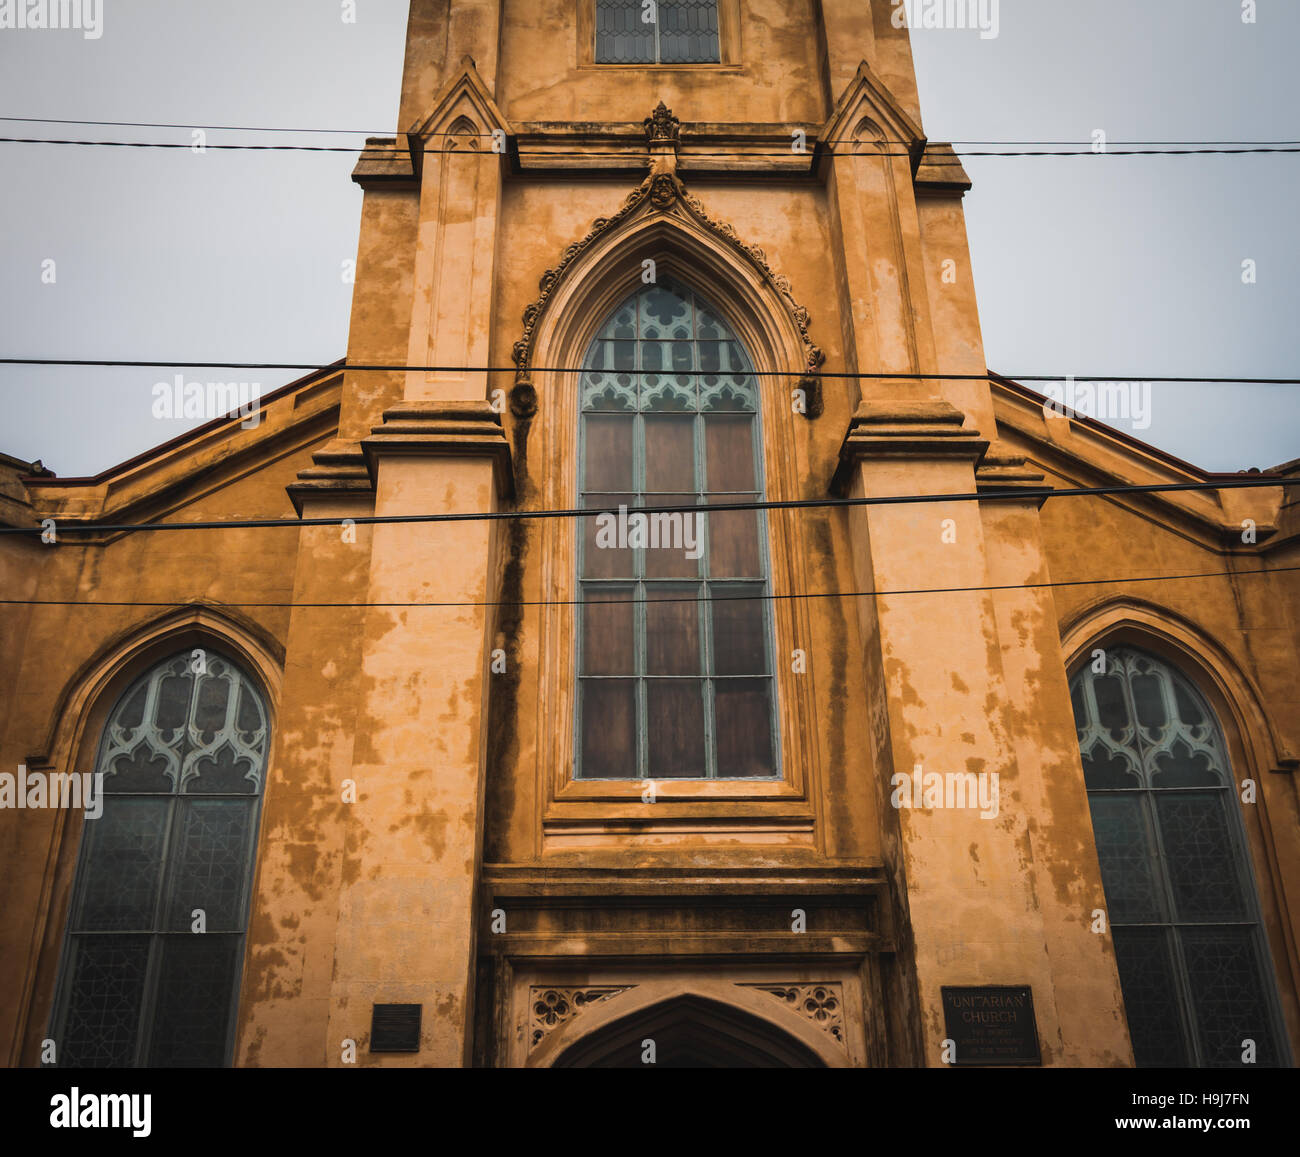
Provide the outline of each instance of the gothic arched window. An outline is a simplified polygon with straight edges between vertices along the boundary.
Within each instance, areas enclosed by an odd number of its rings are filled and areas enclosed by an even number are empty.
[[[1105,651],[1103,675],[1086,666],[1071,680],[1071,696],[1111,929],[1136,1062],[1140,1067],[1240,1066],[1249,1056],[1253,1040],[1257,1065],[1280,1065],[1283,1048],[1273,978],[1230,765],[1216,719],[1206,701],[1182,674],[1150,654],[1128,648]]]
[[[95,770],[102,775],[102,814],[85,822],[50,1035],[56,1047],[55,1063],[63,1067],[208,1067],[228,1064],[246,926],[260,802],[270,738],[266,708],[252,681],[231,662],[212,653],[186,651],[154,667],[121,697],[105,726]]]
[[[617,308],[592,343],[581,377],[579,488],[583,505],[607,513],[584,518],[579,551],[580,592],[577,775],[586,778],[763,778],[778,775],[765,523],[762,511],[628,515],[619,508],[753,502],[763,495],[757,383],[744,348],[718,312],[684,287],[665,281],[646,287]]]

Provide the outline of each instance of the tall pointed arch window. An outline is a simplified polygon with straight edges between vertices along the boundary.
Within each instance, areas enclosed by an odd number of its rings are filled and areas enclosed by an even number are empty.
[[[1108,912],[1136,1062],[1140,1066],[1187,1067],[1238,1067],[1254,1044],[1256,1065],[1285,1064],[1276,992],[1232,774],[1219,726],[1207,702],[1182,674],[1153,655],[1127,648],[1106,651],[1106,672],[1098,674],[1088,665],[1071,679],[1071,695]]]
[[[266,706],[251,680],[228,658],[186,651],[156,666],[130,688],[113,709],[102,737],[95,771],[102,774],[102,814],[85,822],[50,1033],[59,1067],[213,1067],[228,1064],[233,1044],[234,1014],[246,930],[260,801],[270,740]]]
[[[718,311],[682,285],[663,280],[645,287],[615,310],[590,347],[581,377],[579,488],[584,507],[604,512],[584,519],[579,552],[577,777],[592,779],[769,779],[778,775],[765,517],[762,511],[686,514],[623,515],[621,508],[751,502],[763,497],[758,388],[747,353]]]

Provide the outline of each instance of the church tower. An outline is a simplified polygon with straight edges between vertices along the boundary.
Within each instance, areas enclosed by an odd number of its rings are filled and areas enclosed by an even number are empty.
[[[668,1054],[724,1048],[860,1065],[945,1063],[944,986],[1027,987],[1046,1063],[1129,1063],[1112,948],[1089,925],[1103,901],[1050,593],[1002,590],[1044,574],[1037,500],[731,512],[698,519],[706,546],[601,550],[593,518],[359,525],[348,543],[332,527],[304,526],[293,597],[379,603],[328,623],[306,606],[292,613],[279,749],[295,795],[268,803],[267,824],[308,828],[327,849],[304,879],[292,843],[263,852],[284,883],[274,908],[305,909],[301,998],[254,1007],[241,1038],[262,1063],[321,1063],[319,1019],[328,1009],[327,1063],[338,1041],[366,1036],[374,1004],[422,1005],[422,1051],[373,1063],[579,1063],[574,1048],[609,1060],[659,1031]],[[961,208],[968,178],[950,148],[926,141],[907,35],[889,2],[677,0],[413,0],[397,139],[372,139],[353,176],[365,191],[348,363],[413,366],[404,372],[345,371],[338,433],[291,488],[303,518],[441,514],[952,493],[1037,486],[1043,478],[997,442],[982,348]],[[273,992],[290,963],[280,940],[252,951],[252,982]],[[925,786],[954,776],[983,806],[918,809]],[[934,589],[952,593],[846,597],[834,593]],[[350,782],[357,802],[323,806]]]

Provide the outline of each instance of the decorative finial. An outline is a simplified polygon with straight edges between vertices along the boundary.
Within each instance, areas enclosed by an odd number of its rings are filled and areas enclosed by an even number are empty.
[[[674,146],[678,145],[680,134],[680,123],[661,99],[651,116],[644,120],[648,144],[668,143]]]

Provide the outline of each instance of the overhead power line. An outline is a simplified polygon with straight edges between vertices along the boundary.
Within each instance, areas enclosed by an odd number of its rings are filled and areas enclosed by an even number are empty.
[[[402,131],[391,128],[372,130],[342,128],[230,125],[171,122],[147,122],[116,120],[87,120],[71,118],[0,116],[0,123],[60,124],[93,127],[122,127],[167,129],[181,131],[203,131],[350,135],[374,138],[394,138],[405,135]],[[1185,147],[1190,148],[1268,146],[1300,146],[1300,140],[1237,140],[1202,141],[1182,140],[1131,140],[1110,142],[1117,147]],[[1024,148],[1031,147],[1069,147],[1089,143],[1076,140],[1001,140],[960,140],[936,142],[953,146],[957,145]],[[431,134],[432,138],[454,136],[491,140],[492,134]],[[827,138],[822,144],[854,143],[852,138]],[[879,143],[906,146],[908,141],[887,139]]]
[[[1047,382],[1195,384],[1300,385],[1300,378],[1220,376],[1151,376],[1131,375],[944,373],[806,370],[735,370],[611,369],[585,366],[563,367],[529,365],[523,368],[527,374],[576,374],[594,372],[642,377],[704,377],[805,378],[839,380],[985,381],[994,376],[1021,382]],[[87,359],[0,357],[0,365],[112,368],[161,368],[267,370],[302,372],[395,372],[517,374],[520,368],[514,365],[489,366],[417,365],[361,363],[311,363],[109,359]]]
[[[1208,491],[1228,489],[1256,489],[1277,486],[1300,485],[1300,480],[1271,475],[1255,475],[1209,482],[1159,483],[1067,488],[1042,487],[948,494],[868,496],[864,497],[743,501],[735,503],[627,506],[626,515],[673,514],[723,514],[736,511],[800,510],[981,501],[1030,500],[1069,497]],[[620,507],[606,505],[582,508],[359,516],[347,520],[356,525],[418,524],[591,518],[607,515]],[[282,528],[312,526],[339,526],[346,520],[335,518],[278,518],[185,522],[62,525],[55,519],[56,533],[116,533],[121,532]],[[26,527],[0,527],[0,534],[38,536],[44,533],[42,526]]]
[[[741,601],[774,602],[803,599],[832,599],[1039,590],[1087,586],[1146,583],[1242,577],[1300,571],[1300,566],[1248,570],[1054,581],[1017,584],[854,591],[813,592],[690,598],[606,600],[590,603],[582,599],[560,600],[503,600],[460,602],[417,601],[401,602],[331,602],[235,601],[211,603],[193,601],[78,600],[0,599],[0,605],[22,606],[172,608],[200,605],[234,606],[249,609],[371,609],[472,608],[636,605]]]
[[[1042,149],[963,149],[955,152],[958,158],[1013,157],[1158,156],[1288,154],[1300,153],[1300,142],[1263,145],[1130,148],[1107,146],[1099,150],[1095,147]],[[367,145],[324,145],[237,143],[132,141],[49,138],[0,137],[0,143],[95,147],[204,151],[243,151],[345,153],[357,154],[377,150]],[[812,155],[813,150],[769,149],[695,150],[687,148],[681,152],[685,159],[708,157],[749,158]],[[588,159],[594,155],[589,151],[515,148],[511,155],[559,160],[570,158]],[[911,151],[883,152],[871,151],[835,154],[847,158],[878,157],[912,157]],[[931,159],[932,164],[954,166],[957,162],[939,156]],[[814,141],[813,146],[864,142],[835,141]],[[636,149],[638,161],[645,145],[629,143],[628,149]]]

